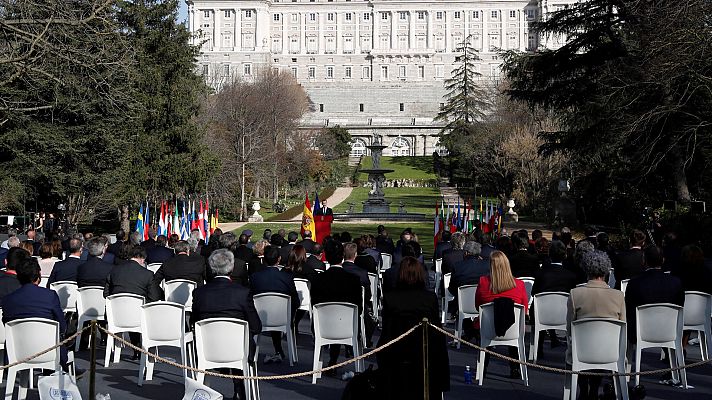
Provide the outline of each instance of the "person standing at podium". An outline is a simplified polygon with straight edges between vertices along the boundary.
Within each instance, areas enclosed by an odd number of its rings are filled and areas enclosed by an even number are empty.
[[[320,203],[320,207],[316,210],[315,211],[314,215],[318,215],[329,216],[329,215],[333,216],[333,210],[327,206],[327,200],[325,199]]]

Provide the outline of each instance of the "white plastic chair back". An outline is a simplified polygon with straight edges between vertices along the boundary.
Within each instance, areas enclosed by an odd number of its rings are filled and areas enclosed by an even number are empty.
[[[712,345],[712,330],[710,317],[712,314],[712,295],[703,292],[691,291],[685,291],[684,316],[684,330],[693,330],[698,332],[700,348],[702,357],[705,361],[709,359],[710,346]]]
[[[47,283],[49,279],[49,275],[41,275],[41,279],[39,285],[41,287],[45,288],[47,287]]]
[[[438,274],[442,275],[442,265],[443,259],[441,258],[437,258],[439,259],[435,259],[434,263],[435,267],[435,271],[437,275]]]
[[[162,263],[151,263],[147,265],[147,269],[154,273],[154,275],[157,271],[162,265]]]
[[[526,354],[524,342],[525,332],[525,321],[524,306],[520,304],[514,304],[514,313],[515,321],[502,336],[497,336],[495,331],[494,320],[494,310],[493,303],[488,303],[480,306],[479,314],[480,316],[480,326],[481,346],[486,347],[502,345],[516,347],[518,351],[518,357],[520,361],[526,361]],[[483,385],[484,375],[485,352],[480,352],[477,373],[479,385]],[[521,365],[522,377],[528,387],[528,372],[525,365]]]
[[[636,307],[636,334],[635,371],[640,372],[641,353],[644,348],[667,348],[672,350],[669,358],[672,369],[683,363],[682,335],[683,331],[683,307],[674,304],[664,303],[655,303]],[[687,386],[685,370],[681,370],[683,385]],[[636,375],[635,379],[636,385],[639,384],[640,375]],[[678,379],[678,371],[674,371],[673,376]]]
[[[99,286],[89,286],[76,289],[78,291],[76,304],[78,319],[78,329],[81,329],[85,323],[94,320],[103,320],[105,316],[105,299],[103,295],[104,288]],[[80,346],[80,340],[75,340],[75,351],[78,351]]]
[[[295,278],[294,281],[300,301],[299,309],[311,313],[310,283],[307,279],[299,278]]]
[[[193,290],[197,287],[196,283],[190,280],[182,279],[175,279],[164,283],[165,297],[166,301],[172,302],[184,305],[187,312],[192,311],[192,296]]]
[[[391,268],[392,264],[392,255],[391,255],[387,253],[381,253],[381,261],[382,259],[381,267],[381,271],[384,271]]]
[[[186,356],[186,351],[187,343],[192,342],[192,333],[185,334],[185,307],[181,304],[164,301],[158,301],[141,306],[141,311],[140,315],[141,321],[142,349],[147,350],[153,347],[165,346],[172,347],[179,347],[181,356],[181,363],[187,362],[189,366],[192,364]],[[139,371],[138,385],[142,386],[144,378],[144,370],[146,373],[146,380],[152,380],[153,366],[154,362],[142,353],[140,362]],[[183,377],[186,378],[187,374],[186,370],[182,370]]]
[[[60,300],[60,304],[64,313],[76,311],[76,305],[78,294],[78,287],[76,282],[68,281],[57,281],[50,284],[50,289],[56,292]]]
[[[106,299],[106,308],[107,330],[112,333],[117,334],[125,332],[141,332],[141,307],[145,301],[142,295],[123,293],[109,296]],[[113,351],[115,363],[120,361],[121,347],[119,343],[115,343],[113,336],[107,335],[107,340],[104,363],[105,368],[109,366],[110,359]]]
[[[55,321],[41,318],[28,318],[11,321],[5,324],[7,358],[10,364],[26,358],[55,345],[59,342],[59,323]],[[17,373],[22,370],[45,369],[61,372],[60,363],[60,347],[56,349],[30,360],[7,369],[7,377],[5,399],[12,399]],[[25,398],[27,389],[30,385],[20,385],[19,399]],[[32,374],[29,374],[30,380]]]
[[[527,296],[529,303],[530,307],[533,301],[532,294],[532,290],[535,279],[536,278],[530,277],[522,277],[520,278],[516,278],[522,281],[524,283]]]
[[[465,318],[475,318],[478,314],[478,310],[475,304],[475,295],[478,285],[463,285],[458,288],[458,322],[455,334],[458,340],[462,336],[463,324]],[[460,347],[460,341],[456,340],[458,350]]]
[[[378,286],[379,278],[377,274],[373,273],[368,273],[369,280],[370,284],[371,296],[372,310],[373,308],[374,317],[377,321],[379,317],[379,311],[378,306],[379,302],[378,293]]]
[[[313,310],[315,339],[314,362],[314,369],[321,369],[321,363],[320,359],[322,346],[332,344],[344,344],[352,346],[354,357],[360,356],[360,349],[358,337],[358,332],[359,328],[358,323],[359,314],[357,306],[351,303],[337,302],[328,302],[314,305]],[[317,379],[322,376],[319,374],[314,374],[312,378],[312,383],[315,384]],[[361,362],[356,362],[355,368],[357,372],[361,370],[360,366]]]
[[[534,324],[533,330],[534,336],[530,349],[530,356],[531,360],[536,361],[538,356],[539,333],[544,330],[566,330],[567,301],[568,303],[569,293],[563,292],[543,292],[533,296]]]
[[[197,368],[204,370],[222,368],[234,368],[242,370],[244,374],[250,375],[249,358],[250,337],[248,324],[246,321],[234,318],[209,318],[195,323],[195,333],[197,364]],[[204,374],[198,374],[196,379],[201,385],[204,381]],[[224,343],[231,343],[232,345],[226,347]]]
[[[448,302],[454,300],[454,296],[449,292],[448,288],[450,283],[452,273],[447,273],[443,275],[443,282],[445,290],[445,300]]]
[[[285,294],[272,292],[253,295],[254,303],[262,325],[262,332],[274,332],[272,331],[283,332],[287,337],[290,367],[297,361],[295,336],[291,326],[291,297]]]
[[[572,322],[571,326],[572,358],[572,368],[576,371],[599,369],[625,373],[626,341],[626,323],[617,319],[607,318],[584,318]],[[625,376],[620,376],[616,383],[618,394],[625,400],[629,399]],[[570,391],[572,397],[576,396],[578,375],[572,373]]]
[[[623,279],[621,282],[621,289],[620,289],[625,295],[627,287],[627,286],[630,280],[631,279]]]

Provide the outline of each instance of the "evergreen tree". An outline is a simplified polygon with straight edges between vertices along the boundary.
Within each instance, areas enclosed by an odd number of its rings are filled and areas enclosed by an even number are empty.
[[[712,3],[705,0],[686,0],[677,2],[620,0],[588,0],[554,13],[532,27],[544,36],[563,39],[564,45],[554,50],[545,49],[532,54],[512,52],[505,53],[504,70],[511,82],[510,97],[547,109],[557,116],[559,130],[542,132],[546,142],[541,150],[569,152],[573,158],[573,170],[586,193],[584,197],[594,203],[617,197],[650,202],[672,197],[687,203],[693,196],[691,189],[697,187],[697,195],[710,192],[696,185],[700,178],[694,166],[707,165],[702,150],[710,145],[712,121],[712,86],[711,82],[712,65],[709,17],[712,13]]]

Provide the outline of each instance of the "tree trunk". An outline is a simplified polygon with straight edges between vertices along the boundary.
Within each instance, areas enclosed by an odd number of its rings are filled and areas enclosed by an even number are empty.
[[[121,206],[120,215],[120,228],[125,231],[123,232],[129,233],[130,231],[130,227],[129,208],[126,204]]]
[[[685,162],[679,150],[675,150],[673,154],[672,169],[672,176],[676,191],[677,199],[680,202],[684,204],[690,204],[691,198],[685,171]]]

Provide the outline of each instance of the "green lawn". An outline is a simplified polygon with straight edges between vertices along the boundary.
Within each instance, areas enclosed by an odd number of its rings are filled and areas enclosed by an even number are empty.
[[[433,222],[418,222],[416,223],[384,223],[389,232],[389,236],[396,242],[399,237],[401,232],[406,228],[410,228],[417,234],[426,258],[432,257],[432,253],[434,249],[432,234],[433,230]],[[274,223],[254,223],[248,224],[234,231],[238,236],[244,229],[251,229],[254,233],[253,239],[261,238],[264,230],[268,228],[275,232],[282,228],[288,231],[292,230],[299,233],[301,222],[276,222]],[[353,238],[366,234],[373,234],[375,237],[377,227],[380,223],[374,222],[372,223],[334,223],[332,226],[332,233],[349,232]]]
[[[433,169],[432,157],[426,156],[414,157],[416,156],[396,157],[384,157],[381,157],[381,168],[396,170],[392,173],[385,174],[387,179],[404,179],[423,180],[436,179]],[[363,169],[372,168],[372,157],[365,157],[362,162],[361,167]],[[367,174],[361,173],[358,178],[366,182],[367,178]]]
[[[433,215],[436,201],[440,198],[440,191],[436,188],[383,188],[387,200],[391,201],[391,212],[397,212],[399,204],[402,201],[405,205],[406,211],[410,213],[422,213],[428,215]],[[362,201],[367,200],[370,188],[364,187],[355,187],[348,198],[334,208],[334,213],[343,213],[347,211],[349,202],[355,203],[355,212],[362,212]]]

